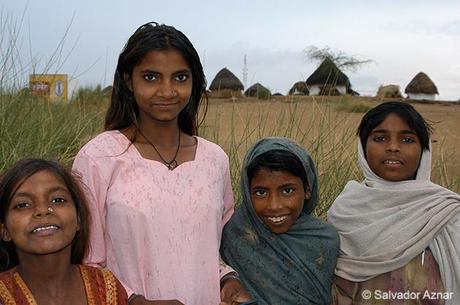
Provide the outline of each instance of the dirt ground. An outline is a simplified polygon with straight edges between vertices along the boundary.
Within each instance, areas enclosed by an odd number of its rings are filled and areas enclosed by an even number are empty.
[[[312,146],[317,147],[322,145],[327,146],[333,145],[342,154],[348,157],[354,157],[356,149],[356,129],[366,109],[374,106],[383,101],[375,98],[352,97],[280,97],[272,100],[259,100],[250,98],[236,99],[210,99],[207,114],[203,127],[204,136],[220,144],[228,153],[236,155],[238,159],[242,159],[247,149],[256,139],[267,136],[288,136],[302,143],[308,148]],[[409,101],[433,126],[434,132],[432,137],[433,149],[433,163],[438,169],[434,175],[433,180],[444,185],[453,179],[460,180],[460,104],[452,103],[429,103]],[[349,112],[353,105],[365,107],[361,112]]]

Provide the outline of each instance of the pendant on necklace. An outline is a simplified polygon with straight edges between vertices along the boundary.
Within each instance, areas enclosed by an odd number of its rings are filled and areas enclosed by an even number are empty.
[[[176,160],[174,158],[173,160],[169,162],[165,162],[165,164],[169,171],[170,169],[170,171],[174,170],[177,166],[178,165]]]

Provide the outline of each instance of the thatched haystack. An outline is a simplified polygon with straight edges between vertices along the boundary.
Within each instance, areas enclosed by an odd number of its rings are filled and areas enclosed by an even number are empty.
[[[269,99],[271,95],[271,94],[270,90],[259,83],[256,83],[248,88],[244,93],[245,96],[250,97],[254,97],[262,99]]]
[[[325,58],[318,68],[307,78],[306,83],[309,89],[309,95],[319,95],[324,94],[328,92],[335,93],[335,91],[330,89],[333,87],[341,94],[351,93],[351,85],[349,79],[336,65],[330,58]]]
[[[229,70],[226,68],[224,68],[218,72],[213,80],[210,85],[209,89],[211,92],[210,97],[217,98],[242,97],[242,90],[244,90],[244,87],[240,80]]]
[[[392,84],[388,85],[381,85],[378,89],[377,93],[377,97],[384,98],[402,98],[402,94],[399,86],[397,85]]]
[[[289,91],[288,95],[307,95],[309,94],[309,90],[306,82],[304,81],[299,81],[295,83]]]
[[[439,94],[438,90],[436,86],[432,80],[428,76],[428,75],[420,71],[409,83],[405,89],[405,92],[408,96],[408,98],[418,100],[435,100],[437,94]]]

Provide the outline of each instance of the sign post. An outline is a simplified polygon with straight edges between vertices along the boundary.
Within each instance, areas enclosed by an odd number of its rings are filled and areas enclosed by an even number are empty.
[[[50,101],[68,102],[68,78],[66,74],[31,74],[29,80],[29,87],[33,96],[41,96],[46,98]]]

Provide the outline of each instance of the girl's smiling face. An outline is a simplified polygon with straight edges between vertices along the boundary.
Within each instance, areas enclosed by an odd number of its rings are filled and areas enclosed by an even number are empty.
[[[394,113],[390,113],[379,125],[374,128],[367,138],[366,149],[366,158],[370,168],[377,175],[383,179],[390,181],[397,181],[410,180],[414,179],[418,168],[422,152],[422,147],[419,138],[415,132],[408,126],[407,122]]]
[[[25,179],[14,193],[9,203],[5,218],[5,223],[1,225],[1,233],[3,241],[13,241],[19,258],[32,255],[40,255],[56,253],[62,251],[68,251],[70,258],[71,245],[76,233],[79,229],[79,222],[74,202],[66,184],[50,171],[42,170]]]
[[[310,191],[305,190],[301,178],[291,174],[286,171],[275,171],[263,167],[256,171],[250,182],[251,199],[255,212],[268,228],[273,232],[278,234],[287,232],[296,221],[302,211],[305,199],[311,198]]]
[[[163,50],[150,50],[134,68],[130,76],[125,76],[128,86],[133,93],[137,104],[139,108],[139,114],[141,121],[152,120],[161,123],[172,122],[176,123],[180,112],[185,108],[191,96],[193,83],[191,70],[188,64],[180,52],[172,48]]]

